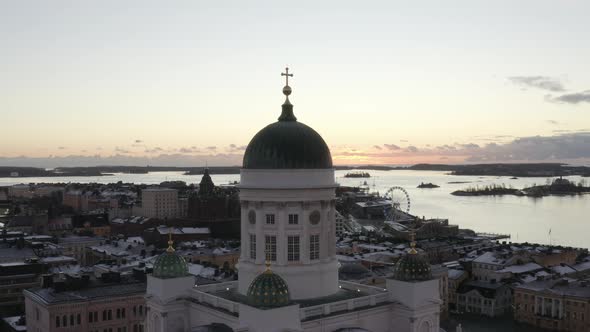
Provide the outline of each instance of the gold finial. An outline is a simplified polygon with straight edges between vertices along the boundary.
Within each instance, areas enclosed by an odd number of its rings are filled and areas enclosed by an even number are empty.
[[[271,263],[270,260],[267,259],[265,262],[266,269],[265,269],[264,273],[272,273],[271,269],[270,268]]]
[[[170,253],[174,252],[176,250],[173,248],[172,231],[172,227],[169,227],[169,232],[168,247],[166,251]]]
[[[410,248],[409,254],[417,254],[416,248],[415,250],[416,245],[415,236],[416,238],[415,230],[411,228],[409,236],[410,238],[410,244],[411,250]]]

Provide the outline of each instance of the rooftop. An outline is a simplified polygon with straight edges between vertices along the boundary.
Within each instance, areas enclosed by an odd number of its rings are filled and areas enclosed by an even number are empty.
[[[580,297],[590,299],[590,285],[585,281],[566,279],[561,279],[555,280],[540,280],[534,281],[520,285],[515,289],[521,289],[554,294],[560,296],[565,296]]]
[[[145,293],[147,284],[143,282],[103,283],[98,281],[90,283],[92,284],[84,289],[58,292],[51,288],[35,288],[24,291],[35,295],[39,297],[48,304],[53,304],[75,302],[82,302],[95,300],[104,298],[121,297],[125,297],[133,295],[140,295]]]

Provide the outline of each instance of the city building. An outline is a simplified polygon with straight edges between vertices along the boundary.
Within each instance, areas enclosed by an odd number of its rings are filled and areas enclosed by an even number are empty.
[[[543,329],[555,331],[590,331],[590,284],[584,280],[576,280],[564,278],[544,280],[542,279],[523,284],[514,288],[514,317],[516,321],[534,326]]]
[[[189,241],[204,240],[209,238],[211,234],[210,228],[204,227],[175,227],[160,226],[147,229],[143,232],[143,238],[146,244],[152,244],[158,247],[165,247],[168,240],[168,235],[172,233],[178,241]]]
[[[494,317],[500,316],[508,314],[512,311],[512,293],[511,289],[508,285],[500,283],[492,283],[477,281],[467,281],[456,290],[457,298],[456,308],[459,313],[469,313]]]
[[[169,219],[178,217],[178,190],[167,188],[150,188],[142,190],[141,195],[142,199],[141,206],[141,215],[148,218]]]
[[[33,260],[9,263],[0,263],[0,316],[19,314],[23,312],[25,303],[23,295],[23,290],[33,287],[39,286],[41,281],[40,277],[43,272],[43,265],[37,261]]]
[[[208,169],[205,169],[203,176],[200,182],[198,191],[190,194],[188,201],[188,218],[201,222],[214,222],[235,221],[239,223],[240,213],[240,205],[237,190],[235,186],[227,187],[216,187],[211,178]]]
[[[45,277],[46,286],[24,290],[24,296],[26,300],[26,323],[28,332],[86,331],[91,332],[137,332],[144,331],[144,322],[146,315],[145,297],[146,282],[122,279],[116,274],[102,280],[94,280],[87,276],[78,276],[66,275],[64,280],[53,281],[53,277]]]
[[[344,222],[344,218],[337,210],[335,213],[336,234],[337,237],[341,237],[345,234],[344,233],[346,230]]]
[[[89,252],[90,247],[98,245],[106,239],[100,237],[82,236],[74,235],[58,238],[59,245],[63,248],[63,254],[71,257],[75,258],[80,265],[85,266],[89,265],[87,262],[87,256]]]
[[[465,270],[455,269],[448,269],[448,293],[449,311],[456,311],[457,307],[457,291],[463,282],[468,279],[469,275]]]
[[[155,260],[152,274],[148,275],[146,300],[148,308],[147,332],[211,330],[214,326],[237,331],[393,331],[432,332],[439,331],[440,308],[439,280],[433,277],[429,262],[416,251],[414,241],[409,251],[397,263],[394,276],[386,279],[386,287],[377,287],[339,280],[336,252],[335,197],[336,182],[329,148],[320,135],[309,127],[297,121],[288,98],[292,89],[287,85],[283,90],[286,98],[279,121],[264,128],[251,140],[244,155],[240,186],[241,218],[241,256],[239,262],[239,280],[207,285],[195,285],[184,258],[174,251],[172,240],[167,250]]]
[[[91,235],[101,237],[108,237],[111,233],[111,229],[107,213],[102,212],[100,213],[89,213],[71,216],[71,221],[74,233],[81,235]]]

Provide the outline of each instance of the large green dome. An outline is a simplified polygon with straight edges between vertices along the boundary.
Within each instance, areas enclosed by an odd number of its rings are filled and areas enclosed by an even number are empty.
[[[255,307],[267,307],[267,308],[284,306],[290,304],[290,298],[287,284],[281,277],[273,273],[268,267],[267,270],[255,278],[250,285],[247,292],[247,299],[249,304]]]
[[[394,271],[394,279],[405,281],[423,281],[432,279],[431,267],[428,261],[421,255],[417,254],[412,248],[412,251],[404,256],[396,263]]]
[[[282,113],[277,122],[270,124],[258,132],[252,139],[246,149],[243,159],[243,169],[328,169],[333,167],[330,150],[321,136],[314,130],[305,124],[298,122],[293,113],[293,106],[287,99],[282,106]]]
[[[181,256],[175,253],[173,249],[169,248],[166,252],[157,257],[153,267],[153,276],[162,279],[184,277],[188,275],[188,267],[185,259]]]

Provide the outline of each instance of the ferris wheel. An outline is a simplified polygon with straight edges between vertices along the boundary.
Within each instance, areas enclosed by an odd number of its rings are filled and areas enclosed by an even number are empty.
[[[385,195],[386,199],[391,201],[391,206],[387,212],[387,219],[392,221],[396,220],[398,215],[403,214],[409,214],[411,204],[410,197],[407,191],[403,188],[398,186],[393,187],[389,188]]]

